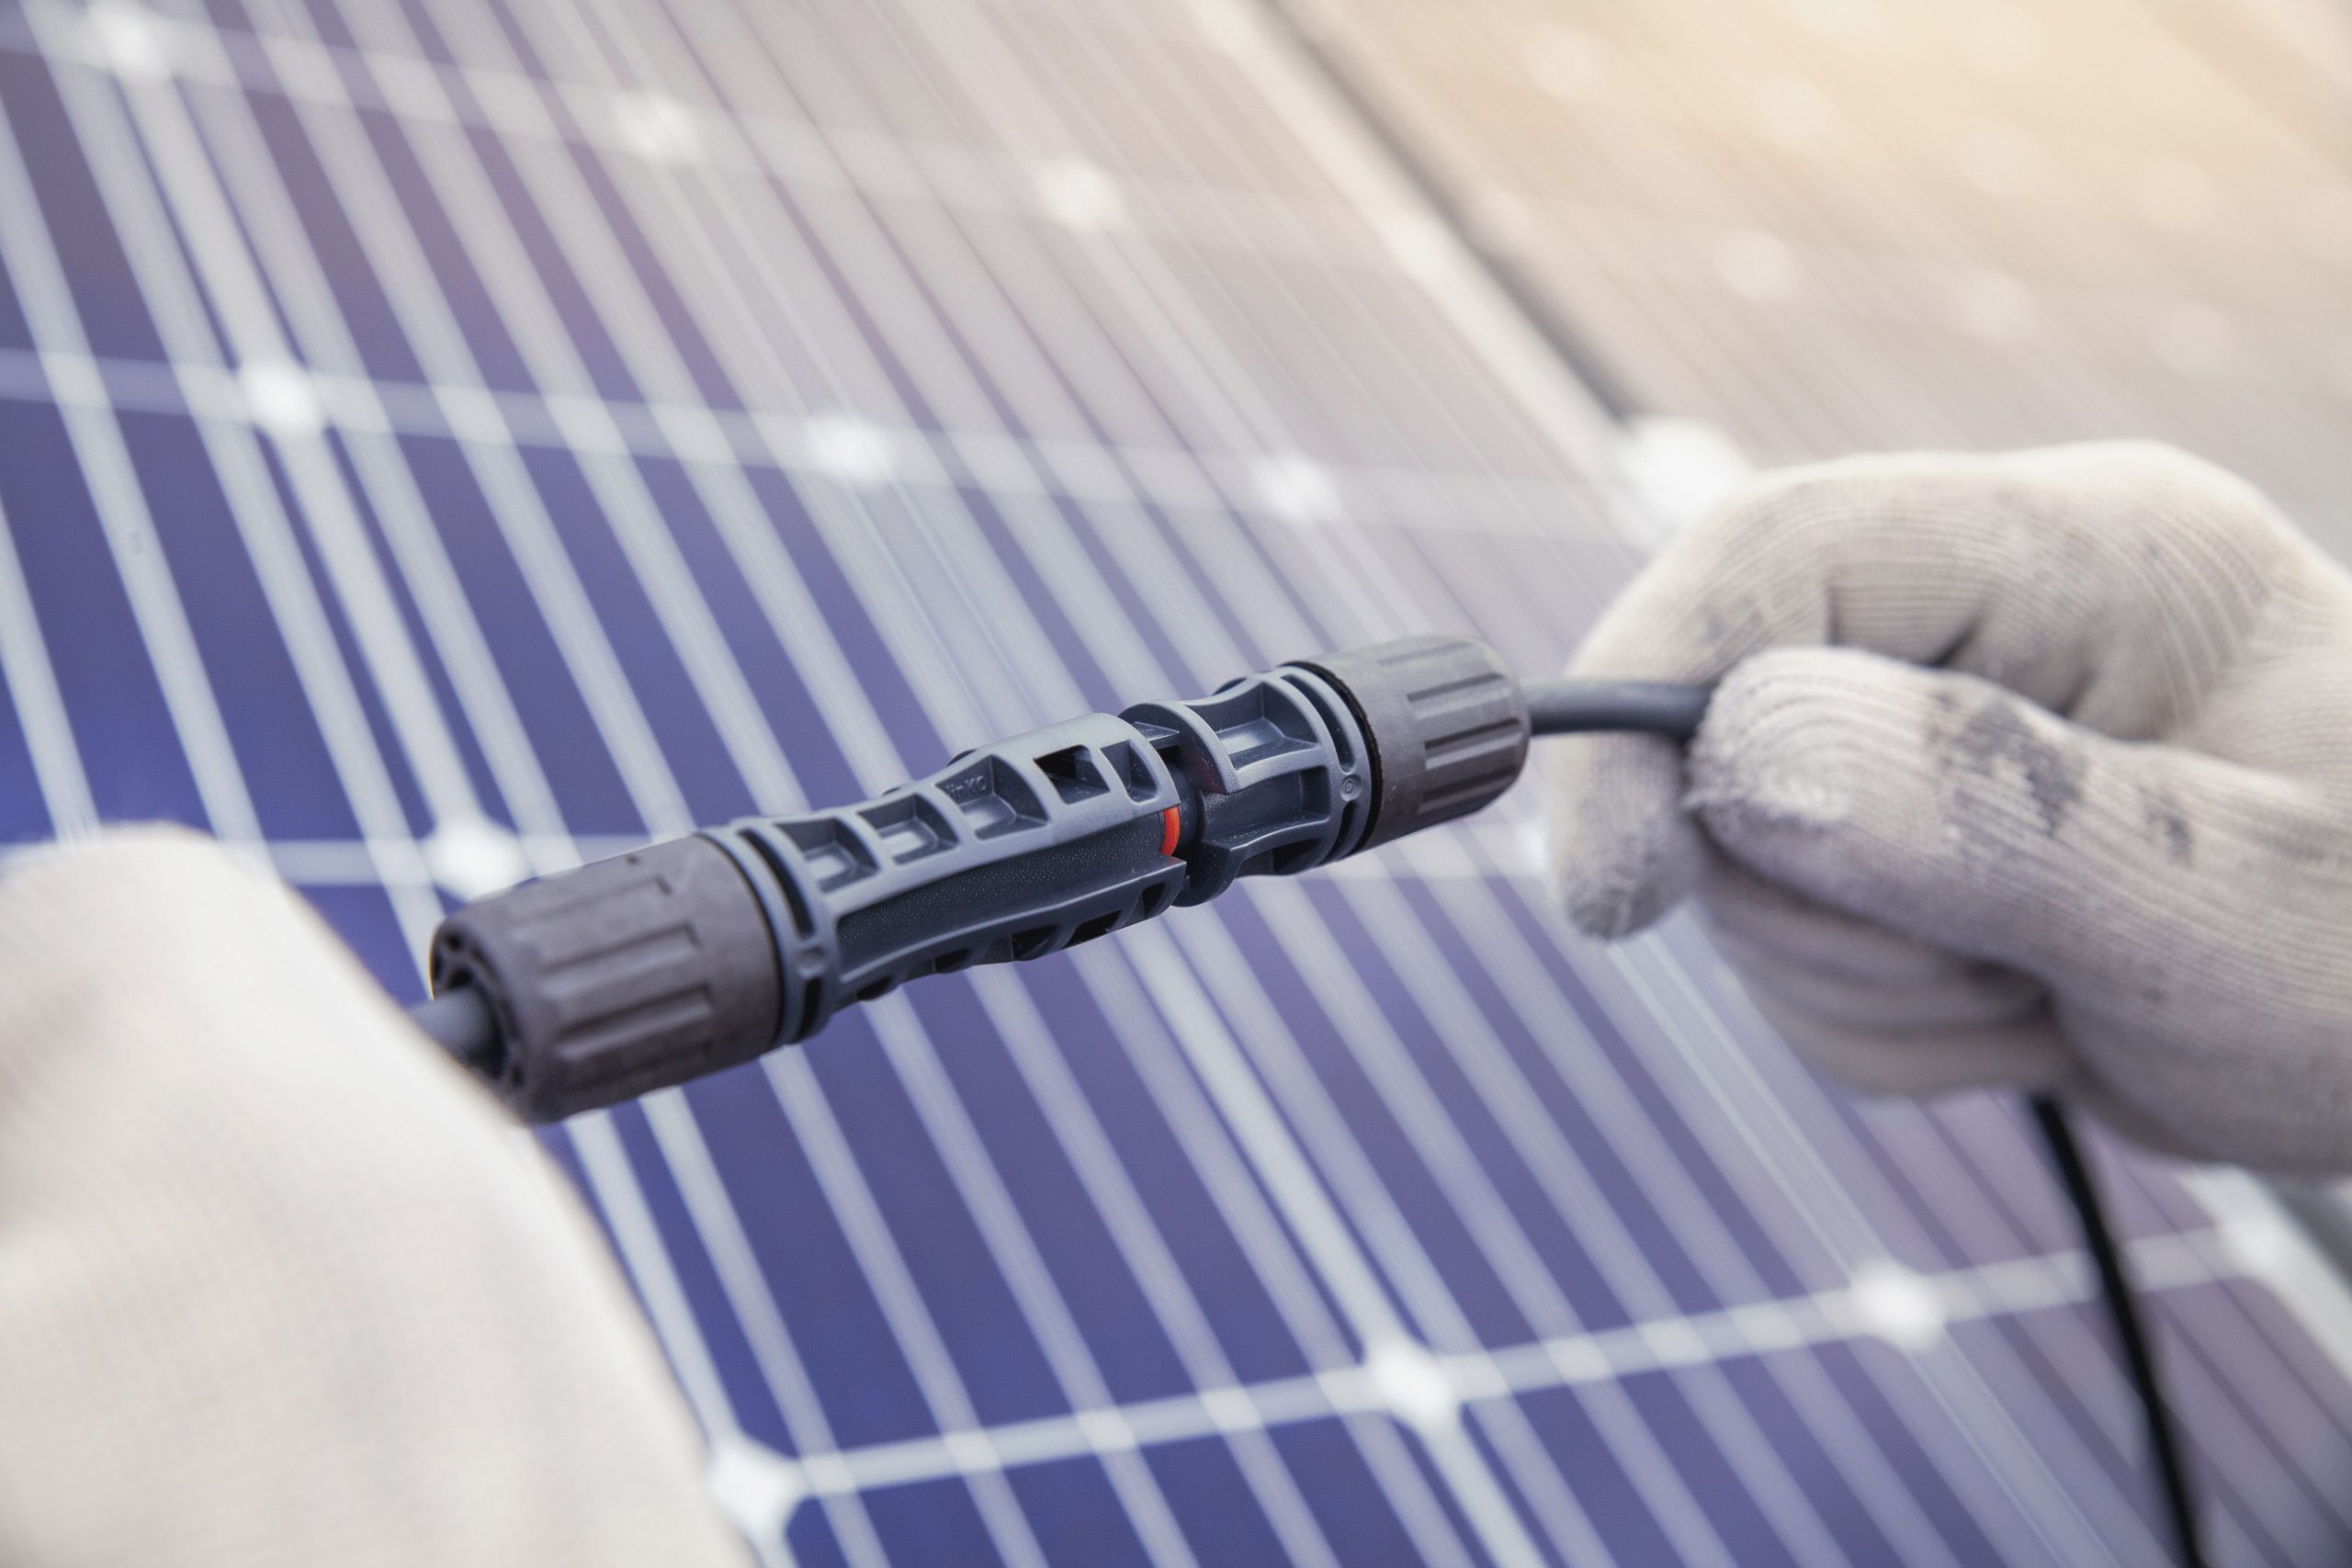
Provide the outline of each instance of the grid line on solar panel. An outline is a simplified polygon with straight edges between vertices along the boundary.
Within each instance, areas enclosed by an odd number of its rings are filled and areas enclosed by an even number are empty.
[[[0,682],[13,706],[13,718],[26,744],[26,753],[39,793],[47,809],[49,832],[63,840],[94,831],[99,818],[33,604],[4,513],[0,513]]]
[[[657,406],[598,399],[602,421],[528,393],[375,379],[307,369],[296,387],[273,376],[271,396],[313,399],[319,424],[339,431],[609,452],[820,477],[870,486],[895,473],[911,482],[1105,502],[1125,499],[1179,512],[1228,502],[1248,514],[1310,525],[1343,515],[1351,526],[1391,525],[1558,538],[1590,504],[1590,488],[1571,480],[1350,466],[1302,458],[1283,459],[1012,436],[1000,433],[892,428],[839,415],[785,416],[701,406]],[[272,422],[272,411],[256,408],[254,375],[208,366],[100,359],[76,364],[62,354],[0,349],[0,399],[110,403],[119,410]],[[1567,524],[1538,520],[1544,508],[1559,508]],[[1301,491],[1317,485],[1329,492],[1314,504]],[[1214,491],[1197,477],[1204,467],[1218,475]]]
[[[1201,1014],[1197,1002],[1190,999],[1195,982],[1184,964],[1187,956],[1201,969],[1216,968],[1222,976],[1230,997],[1238,987],[1246,1010],[1262,1017],[1269,1001],[1262,998],[1252,998],[1245,995],[1253,984],[1245,974],[1237,973],[1238,954],[1211,951],[1208,955],[1218,964],[1204,964],[1195,953],[1198,949],[1214,946],[1212,939],[1204,934],[1183,952],[1172,952],[1164,946],[1159,949],[1156,976],[1160,983],[1154,998],[1173,1016],[1185,1016],[1192,1033],[1186,1044],[1195,1052],[1195,1068],[1201,1053],[1208,1053],[1208,1059],[1224,1065],[1212,1076],[1211,1091],[1223,1095],[1216,1110],[1208,1111],[1205,1123],[1196,1122],[1194,1138],[1224,1136],[1214,1130],[1220,1115],[1229,1124],[1238,1122],[1256,1127],[1259,1142],[1250,1148],[1257,1164],[1253,1169],[1250,1160],[1228,1153],[1223,1159],[1228,1175],[1227,1204],[1243,1201],[1234,1191],[1259,1191],[1258,1202],[1264,1202],[1265,1171],[1271,1168],[1289,1168],[1298,1172],[1275,1197],[1289,1207],[1281,1209],[1282,1220],[1267,1220],[1276,1237],[1264,1244],[1272,1256],[1279,1256],[1283,1246],[1278,1234],[1283,1224],[1296,1224],[1300,1214],[1329,1204],[1317,1193],[1318,1183],[1329,1178],[1316,1175],[1313,1168],[1303,1161],[1291,1139],[1295,1134],[1287,1128],[1284,1111],[1265,1100],[1262,1090],[1252,1088],[1253,1068],[1251,1060],[1233,1054],[1230,1043],[1217,1040],[1224,1027],[1214,1016]],[[667,1259],[668,1249],[658,1229],[650,1220],[641,1218],[616,1227],[633,1232],[633,1237],[623,1236],[621,1246],[641,1286],[650,1295],[667,1298],[655,1310],[673,1355],[682,1361],[682,1370],[698,1409],[714,1433],[723,1434],[731,1429],[736,1419],[724,1382],[708,1360],[707,1354],[695,1348],[702,1344],[702,1333],[694,1324],[694,1309],[686,1301]],[[1363,568],[1369,580],[1362,583],[1312,584],[1313,596],[1289,605],[1260,600],[1254,608],[1295,617],[1316,614],[1308,605],[1317,600],[1326,601],[1322,610],[1333,626],[1348,626],[1408,623],[1416,616],[1416,606],[1428,603],[1425,587],[1408,587],[1414,569],[1432,574],[1442,582],[1446,575],[1442,563],[1425,551],[1408,547],[1390,560],[1370,562]],[[1497,1487],[1487,1467],[1486,1454],[1498,1452],[1502,1467],[1515,1483],[1524,1485],[1531,1480],[1539,1487],[1546,1484],[1544,1474],[1544,1459],[1539,1445],[1532,1453],[1523,1440],[1515,1450],[1456,1445],[1448,1446],[1440,1457],[1445,1476],[1452,1485],[1485,1501],[1485,1511],[1479,1522],[1488,1533],[1489,1545],[1498,1540],[1515,1546],[1516,1527],[1511,1523],[1514,1502],[1509,1493]],[[854,1149],[842,1147],[845,1161],[834,1161],[831,1208],[838,1213],[844,1208],[862,1213],[855,1226],[871,1259],[866,1266],[867,1275],[904,1272],[904,1260],[894,1266],[888,1258],[892,1249],[889,1218],[875,1210],[870,1194],[859,1196],[865,1181],[858,1170],[858,1156]],[[591,1173],[592,1184],[610,1214],[617,1202],[625,1212],[634,1201],[642,1215],[642,1201],[632,1197],[643,1179],[617,1143],[611,1141],[605,1122],[593,1122],[574,1137],[587,1140],[582,1149],[582,1163],[591,1163],[588,1150],[599,1150],[592,1162],[598,1168]],[[1451,1555],[1442,1540],[1453,1528],[1442,1516],[1432,1517],[1428,1503],[1411,1504],[1417,1490],[1410,1471],[1397,1472],[1393,1464],[1395,1436],[1384,1426],[1375,1422],[1370,1433],[1360,1427],[1351,1427],[1352,1438],[1364,1448],[1368,1459],[1376,1452],[1391,1455],[1389,1490],[1418,1511],[1417,1543],[1424,1554],[1440,1561]],[[1065,622],[1081,638],[1098,664],[1118,667],[1117,680],[1138,679],[1164,684],[1166,672],[1158,670],[1152,654],[1131,647],[1122,648],[1115,628],[1086,625],[1081,615]],[[1034,1556],[1038,1547],[1015,1498],[1001,1491],[980,1488],[980,1506],[1001,1549],[1017,1557]],[[1356,1213],[1342,1217],[1335,1213],[1323,1229],[1324,1240],[1315,1260],[1329,1274],[1346,1275],[1362,1272],[1364,1268],[1356,1252],[1357,1242],[1351,1235],[1351,1227],[1364,1223]],[[1078,693],[1049,681],[1025,691],[1018,681],[1001,687],[990,700],[992,708],[1059,712],[1055,705],[1076,705]],[[1414,1265],[1409,1255],[1414,1248],[1408,1227],[1403,1235],[1391,1232],[1390,1250],[1401,1247],[1389,1261],[1391,1274],[1400,1272],[1422,1280],[1420,1289],[1436,1291],[1423,1309],[1443,1314],[1444,1284],[1430,1280],[1422,1266]],[[731,1205],[724,1177],[715,1185],[702,1185],[703,1223],[695,1229],[694,1245],[703,1251],[716,1250],[714,1220]],[[996,599],[985,601],[979,609],[963,601],[961,593],[951,587],[943,598],[941,586],[935,580],[927,585],[928,597],[919,603],[946,609],[952,616],[960,603],[964,615],[973,616],[1000,602],[1011,603],[1009,580],[997,578]],[[1520,1245],[1511,1238],[1515,1221],[1478,1193],[1475,1180],[1468,1186],[1457,1186],[1457,1194],[1486,1209],[1488,1240],[1508,1248]],[[1393,1314],[1393,1307],[1382,1305],[1391,1285],[1376,1274],[1362,1273],[1365,1281],[1355,1300],[1356,1321],[1385,1321]],[[1572,1539],[1581,1529],[1589,1529],[1562,1507],[1563,1498],[1555,1490],[1543,1508],[1534,1509],[1531,1517],[1556,1540]],[[906,1323],[895,1337],[902,1347],[924,1337],[915,1315],[920,1310],[921,1283],[908,1279],[904,1292],[892,1288]],[[974,701],[970,694],[957,691],[954,681],[943,682],[933,675],[924,704],[934,713],[956,713]],[[787,1115],[797,1110],[804,1118],[830,1114],[824,1111],[825,1102],[812,1083],[808,1088],[791,1091],[802,1098],[783,1097]],[[926,1076],[938,1065],[899,1060],[888,1064],[907,1083],[929,1084],[933,1094],[938,1094],[937,1078]],[[1118,966],[1109,956],[1081,954],[1076,967],[1093,983],[1105,983]],[[930,525],[922,536],[926,539],[937,537],[936,529],[959,525],[939,509],[910,508],[909,517],[918,526]],[[676,1129],[695,1127],[696,1119],[685,1113],[683,1102],[669,1099],[648,1111]],[[887,555],[879,571],[864,579],[861,587],[888,598],[909,591],[889,580],[889,558]],[[1476,928],[1491,923],[1499,907],[1481,889],[1481,897],[1487,899],[1485,907],[1465,906],[1459,915]],[[1238,581],[1229,574],[1214,585],[1220,597],[1230,598],[1251,592],[1262,593],[1262,585]],[[1220,648],[1191,656],[1204,669],[1238,667],[1226,659],[1228,652],[1238,652],[1238,648]],[[1860,1222],[1859,1228],[1848,1233],[1850,1246],[1873,1253],[1877,1250],[1876,1229],[1867,1222]],[[911,644],[919,648],[930,640],[912,629],[903,615],[892,622],[899,640],[893,647],[903,649]],[[1055,640],[1039,627],[1023,633],[1028,647],[1059,654]],[[1347,1159],[1345,1140],[1351,1135],[1343,1125],[1328,1141],[1327,1158]],[[896,776],[897,758],[884,751],[869,770],[884,780]],[[743,1300],[756,1307],[758,1297],[767,1292],[767,1281],[759,1280],[738,1285]],[[415,886],[423,886],[424,870],[412,860],[402,861],[396,872]],[[1527,1430],[1523,1423],[1504,1417],[1498,1442],[1507,1444]],[[809,1070],[798,1057],[776,1066],[777,1074],[796,1074]],[[1065,580],[1063,592],[1073,588],[1082,595],[1093,592],[1093,585],[1081,579]],[[1151,1503],[1132,1480],[1130,1510],[1139,1506],[1148,1510]],[[1448,1134],[1444,1126],[1424,1122],[1423,1137],[1443,1140]],[[1114,1209],[1118,1203],[1106,1196],[1099,1184],[1090,1184],[1095,1202]],[[1294,1081],[1294,1100],[1312,1093],[1313,1084]],[[1263,1051],[1272,1052],[1282,1043],[1269,1033],[1259,1041]],[[933,650],[917,656],[936,665],[942,657],[933,644]],[[820,1134],[816,1141],[820,1147],[828,1146],[821,1122],[808,1122]],[[1335,978],[1328,966],[1330,954],[1325,954],[1327,967],[1314,971],[1328,982]],[[944,1382],[934,1392],[934,1406],[939,1398],[953,1398]],[[1161,1552],[1171,1552],[1176,1545],[1162,1533],[1159,1538]],[[1310,1275],[1301,1275],[1309,1297],[1317,1293]],[[1286,551],[1292,560],[1311,559],[1290,545]],[[953,1096],[933,1100],[934,1112],[938,1106],[954,1103]],[[667,1166],[674,1177],[680,1163],[673,1154]],[[1352,1355],[1342,1347],[1341,1363],[1353,1365]],[[1523,1280],[1522,1290],[1531,1284],[1541,1288],[1541,1272],[1532,1280]],[[833,352],[845,354],[854,351],[854,345],[840,344]],[[1281,553],[1282,547],[1266,545],[1270,557]],[[1025,987],[1017,986],[1005,995],[1025,994]],[[735,1314],[741,1320],[751,1314],[739,1306]],[[1547,636],[1555,649],[1559,636],[1555,632]],[[968,646],[989,649],[989,638]],[[1199,641],[1196,630],[1188,638],[1197,649]],[[1190,1014],[1180,1014],[1182,1004],[1190,1002]],[[950,1354],[946,1371],[952,1376],[955,1371]],[[966,561],[977,561],[968,552],[959,558]],[[1335,589],[1343,595],[1335,601],[1329,596]],[[1037,1314],[1035,1309],[1023,1315],[1034,1321]],[[996,1251],[1002,1253],[1006,1244],[1001,1239]],[[1073,1135],[1066,1131],[1059,1134],[1068,1142]],[[1654,1472],[1650,1484],[1659,1485],[1659,1479]],[[696,581],[688,568],[687,582]],[[855,720],[854,709],[842,709]],[[828,539],[828,543],[839,543],[838,535]],[[666,1278],[671,1281],[666,1287],[657,1283]],[[2000,1511],[2000,1503],[1991,1505],[1996,1514]],[[968,1451],[971,1442],[967,1437],[963,1443]],[[614,279],[608,275],[603,281],[608,286]],[[561,838],[560,821],[554,838]],[[1704,1541],[1692,1542],[1704,1551]],[[1138,945],[1142,937],[1156,933],[1137,933]],[[1217,623],[1213,620],[1204,624],[1212,629]],[[1351,958],[1342,958],[1342,964],[1356,962]],[[744,1287],[756,1283],[757,1292]],[[1267,417],[1266,411],[1260,410],[1261,419]],[[1572,1498],[1566,1500],[1570,1509],[1575,1506]],[[1122,570],[1134,570],[1132,561]],[[1523,630],[1517,635],[1524,638],[1529,635]],[[1245,443],[1243,450],[1258,443]],[[1261,1061],[1273,1058],[1261,1054]],[[1146,975],[1147,985],[1155,976]],[[1359,1337],[1358,1344],[1372,1348]],[[1214,397],[1203,399],[1214,405]],[[1374,1173],[1375,1188],[1381,1179]],[[662,826],[649,819],[648,826]],[[1253,615],[1250,624],[1259,624]],[[1178,285],[1176,298],[1182,298]],[[1302,970],[1313,967],[1302,963]],[[1286,1265],[1295,1270],[1296,1262]],[[1391,1058],[1392,1069],[1398,1065]],[[1989,1428],[1998,1431],[1997,1423]],[[1482,1422],[1490,1419],[1482,1414]],[[490,672],[494,677],[494,662]],[[518,749],[527,753],[527,746]]]
[[[979,211],[1086,220],[1090,164],[1031,165],[956,143],[884,135],[860,127],[783,118],[753,111],[721,116],[713,107],[651,93],[617,96],[578,82],[472,67],[460,69],[407,54],[320,44],[224,25],[158,17],[147,21],[172,73],[192,83],[259,94],[349,99],[365,110],[462,125],[507,136],[560,140],[656,161],[708,161],[741,173],[770,173],[792,185],[850,187],[876,197],[912,197]],[[1361,220],[1345,205],[1296,192],[1275,197],[1245,186],[1138,174],[1133,186],[1148,198],[1117,215],[1159,236],[1326,260],[1341,266],[1385,266],[1385,259],[1363,244]],[[0,19],[0,50],[37,48],[21,18]],[[1278,205],[1291,222],[1283,232],[1252,221]]]
[[[1443,1389],[1418,1405],[1397,1379],[1362,1363],[1252,1384],[1208,1383],[1199,1391],[1023,1421],[987,1429],[996,1461],[1009,1468],[1136,1444],[1167,1443],[1350,1414],[1398,1415],[1403,1405],[1421,1423],[1453,1420],[1461,1404],[1689,1368],[1702,1362],[1759,1358],[1835,1340],[1914,1342],[1911,1297],[1890,1308],[1881,1290],[1832,1292],[1521,1344],[1490,1354],[1444,1358],[1433,1363]],[[2088,1302],[2097,1288],[2086,1257],[2069,1254],[2013,1259],[1932,1275],[1908,1275],[1900,1290],[1916,1291],[1938,1334],[1954,1321],[2030,1313]],[[970,1451],[943,1438],[923,1437],[849,1449],[820,1448],[795,1455],[812,1492],[858,1492],[954,1474],[970,1461]],[[2133,1265],[2150,1292],[2188,1291],[2233,1277],[2207,1232],[2154,1238],[2133,1248]]]
[[[162,24],[169,37],[154,45],[174,60],[174,69],[184,64],[200,69],[205,62],[217,62],[217,51],[224,47],[223,40],[238,40],[245,36],[235,33],[219,33],[186,24]],[[1274,223],[1238,223],[1227,227],[1227,232],[1236,237],[1295,231],[1301,219],[1301,211],[1295,204],[1284,210],[1284,222],[1276,227]],[[393,71],[401,66],[414,66],[414,57],[399,54],[370,54],[365,57],[365,63],[373,71]],[[583,115],[583,125],[605,125],[612,109],[612,97],[598,89],[582,88],[578,91],[592,95],[597,109],[596,115]],[[297,77],[297,85],[306,83],[316,73],[300,70],[298,62],[285,65],[291,77]],[[305,89],[315,96],[340,97],[340,90],[312,85]],[[421,118],[437,122],[449,121],[449,113],[425,113],[425,106],[418,106]],[[1340,261],[1348,261],[1369,252],[1359,244],[1353,244],[1348,251],[1348,256],[1335,256]],[[521,85],[525,92],[537,92],[537,87],[532,87],[534,77],[507,77]],[[257,60],[249,64],[249,71],[257,78],[266,69],[266,63]],[[523,134],[530,127],[500,127],[514,134]],[[642,154],[642,148],[625,146],[617,150]],[[198,58],[181,62],[180,54],[192,54]],[[435,104],[440,104],[440,89],[433,89]],[[251,85],[264,85],[264,80],[276,80],[276,77],[262,77]],[[752,160],[756,164],[768,167],[764,160]],[[277,50],[277,40],[273,37],[273,50]],[[538,130],[548,130],[545,125],[538,125]],[[1130,171],[1127,179],[1136,179]],[[447,104],[442,104],[442,110],[447,110]],[[475,80],[472,74],[467,80]],[[253,46],[247,45],[247,52]]]
[[[153,536],[153,523],[132,474],[119,430],[82,399],[60,399],[59,410],[72,451],[90,490],[114,566],[126,593],[202,800],[205,815],[216,833],[233,841],[253,842],[261,837],[210,693],[204,683],[176,590],[162,562],[140,546]],[[0,251],[28,319],[42,319],[66,351],[79,354],[85,345],[54,249],[47,242],[13,136],[0,124],[0,206],[7,212]]]
[[[2209,5],[2153,8],[2084,4],[1887,8],[1849,28],[1815,28],[1798,7],[1696,5],[1620,15],[1587,6],[1465,6],[1432,32],[1407,8],[1371,4],[1326,8],[1327,35],[1368,71],[1491,219],[1492,238],[1544,279],[1661,407],[1717,420],[1774,462],[1873,445],[2001,446],[2129,431],[2184,441],[2249,474],[2320,527],[2341,519],[2341,446],[2344,265],[2352,260],[2352,186],[2329,148],[2288,126],[2290,95],[2248,95],[2216,57],[2165,33],[2177,21],[2239,38],[2259,31],[2267,17]],[[2014,373],[2028,344],[2036,373]],[[2341,43],[2342,21],[2313,17]]]

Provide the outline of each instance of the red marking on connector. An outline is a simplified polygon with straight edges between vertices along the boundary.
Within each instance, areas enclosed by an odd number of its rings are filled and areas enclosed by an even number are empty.
[[[1162,856],[1172,856],[1179,840],[1181,826],[1180,807],[1171,806],[1162,812],[1163,832],[1159,852]]]

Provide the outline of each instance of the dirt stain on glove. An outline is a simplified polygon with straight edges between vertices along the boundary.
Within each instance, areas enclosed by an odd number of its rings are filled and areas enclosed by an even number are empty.
[[[2040,734],[2018,703],[1998,695],[1973,703],[1947,694],[1938,697],[1939,720],[1930,726],[1928,745],[1939,765],[1958,774],[1983,780],[1997,780],[2013,772],[2032,801],[2045,833],[2054,837],[2082,796],[2089,761],[2078,748]],[[1956,826],[1981,829],[1992,826],[1991,820],[1960,821],[1961,815],[1983,819],[1987,801],[1982,791],[1962,787],[1949,792]]]
[[[2161,789],[2142,785],[2139,790],[2143,827],[2152,843],[2160,846],[2176,864],[2187,866],[2193,859],[2195,834],[2185,810],[2175,798]]]

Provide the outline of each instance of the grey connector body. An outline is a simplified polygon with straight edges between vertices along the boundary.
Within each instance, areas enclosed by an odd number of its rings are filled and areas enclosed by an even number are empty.
[[[1231,682],[1211,696],[1087,716],[962,754],[940,772],[863,803],[785,818],[750,818],[537,881],[463,907],[442,924],[431,952],[435,999],[417,1014],[528,1119],[550,1120],[684,1081],[811,1036],[842,1009],[924,975],[1044,955],[1222,892],[1241,875],[1300,873],[1484,806],[1510,786],[1524,764],[1530,726],[1518,684],[1483,642],[1419,637],[1285,665]]]

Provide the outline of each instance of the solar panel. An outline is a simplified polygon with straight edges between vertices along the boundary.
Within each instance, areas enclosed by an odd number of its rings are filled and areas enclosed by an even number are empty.
[[[1710,421],[1761,462],[1789,462],[1869,447],[1991,447],[2120,435],[2170,439],[2246,474],[2337,548],[2352,547],[2352,458],[2340,436],[2352,391],[2352,175],[2342,154],[2352,27],[2342,6],[2303,0],[2245,7],[2167,0],[1862,5],[1829,0],[1755,6],[1682,0],[1634,7],[1489,0],[1440,8],[1395,0],[1320,7],[1315,33],[1369,88],[1453,189],[1482,242],[1542,283],[1646,408]]]
[[[1637,558],[1658,502],[1623,479],[1623,434],[1271,17],[1237,0],[1178,8],[1024,0],[730,5],[29,1],[0,28],[0,840],[175,816],[268,853],[400,996],[449,900],[712,819],[865,796],[986,737],[1158,693],[1194,693],[1289,655],[1415,630],[1475,629],[1531,671],[1554,665]],[[2066,1217],[2015,1116],[1997,1103],[1854,1108],[1814,1085],[1768,1034],[1687,923],[1610,951],[1572,942],[1549,914],[1525,793],[1486,818],[1028,966],[944,978],[861,1009],[812,1044],[549,1135],[605,1222],[712,1445],[712,1487],[769,1562],[2139,1563],[2163,1557],[2136,1428]],[[2335,1562],[2352,1537],[2346,1298],[2250,1183],[2114,1165],[2227,1562]]]

